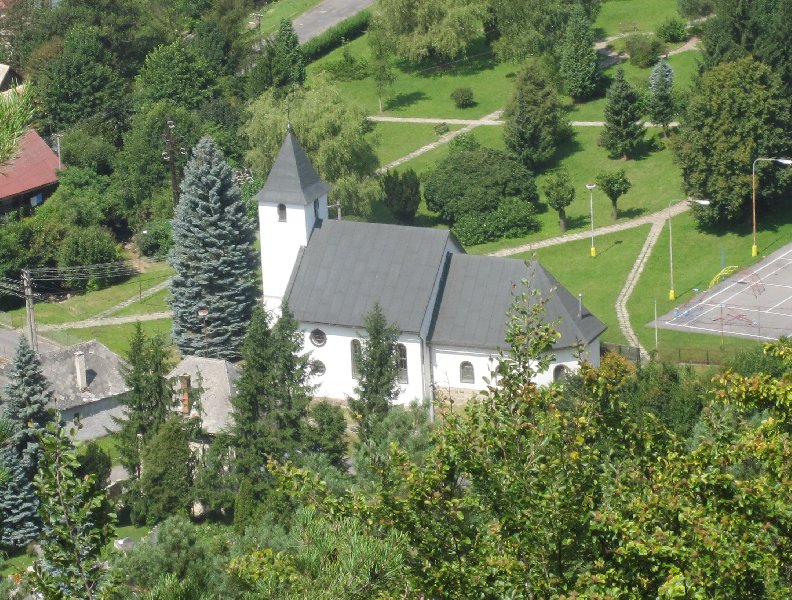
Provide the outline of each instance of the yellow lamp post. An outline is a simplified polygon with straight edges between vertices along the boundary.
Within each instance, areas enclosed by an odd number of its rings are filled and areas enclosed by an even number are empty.
[[[594,225],[593,202],[593,191],[596,187],[596,184],[590,183],[591,184],[586,184],[586,188],[590,191],[590,212],[591,234],[591,240],[590,257],[596,257],[596,251],[594,239]]]
[[[753,233],[752,256],[754,257],[758,256],[757,233],[756,206],[757,192],[756,169],[756,164],[761,161],[774,162],[787,166],[792,165],[792,159],[784,158],[769,158],[759,157],[753,161],[752,168],[752,209]]]

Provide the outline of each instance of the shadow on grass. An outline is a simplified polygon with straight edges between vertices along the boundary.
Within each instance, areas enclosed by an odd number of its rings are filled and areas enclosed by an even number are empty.
[[[419,101],[427,99],[427,95],[421,91],[414,91],[416,92],[405,93],[401,93],[387,100],[385,110],[399,110],[411,105]]]
[[[571,230],[580,229],[590,224],[590,221],[588,215],[576,215],[578,216],[567,217],[566,222],[566,233],[570,233]]]
[[[430,57],[417,63],[399,59],[396,64],[399,70],[409,75],[424,77],[449,76],[468,76],[475,75],[483,71],[494,69],[498,63],[483,37],[471,44],[465,55],[451,60],[438,57]]]
[[[577,141],[574,131],[569,138],[558,145],[555,152],[545,164],[545,168],[543,170],[545,173],[553,171],[559,167],[564,159],[583,150],[583,146]]]
[[[444,223],[440,217],[436,215],[421,214],[417,214],[412,225],[422,227],[434,228]]]
[[[645,208],[639,207],[634,207],[626,209],[618,209],[618,216],[620,219],[625,218],[629,219],[633,219],[642,215],[647,212]]]
[[[659,140],[657,136],[650,137],[644,137],[630,156],[630,160],[640,161],[648,158],[653,153],[662,150],[664,147],[663,142]]]
[[[624,242],[621,240],[614,240],[614,241],[603,249],[598,250],[597,252],[597,256],[601,256],[607,252],[611,250],[618,245],[622,244]]]

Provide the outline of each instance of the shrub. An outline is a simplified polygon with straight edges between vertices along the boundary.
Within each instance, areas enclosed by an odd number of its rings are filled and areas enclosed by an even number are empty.
[[[301,49],[307,63],[312,62],[328,54],[333,50],[341,46],[345,42],[361,36],[367,29],[371,15],[368,10],[364,10],[332,27],[321,34],[301,45]]]
[[[663,44],[657,37],[638,34],[634,34],[627,37],[625,43],[626,50],[630,57],[630,63],[638,67],[645,68],[651,66],[656,63],[663,49]]]
[[[382,178],[385,204],[399,220],[408,224],[413,222],[421,198],[419,178],[413,169],[409,169],[401,174],[395,171],[387,171]]]
[[[515,238],[522,237],[539,228],[538,222],[535,217],[535,211],[533,205],[517,198],[507,198],[495,211],[488,213],[470,213],[459,218],[453,228],[454,233],[462,244],[468,246],[499,240],[505,238]]]
[[[352,81],[365,79],[369,74],[369,66],[365,58],[353,56],[347,44],[343,46],[342,58],[330,62],[323,66],[321,70],[330,74],[334,79],[342,81]]]
[[[58,267],[70,267],[106,263],[116,261],[119,255],[117,247],[111,234],[106,230],[97,226],[74,229],[68,233],[61,246],[58,263]],[[73,289],[97,289],[109,283],[105,278],[97,277],[90,277],[89,279],[67,278],[66,285]]]
[[[169,220],[162,220],[158,221],[149,222],[137,236],[137,244],[140,251],[144,256],[165,256],[172,247],[172,228]]]
[[[657,29],[656,34],[659,39],[665,42],[672,43],[681,42],[685,40],[687,35],[685,22],[681,19],[672,17],[662,23]]]
[[[449,132],[449,128],[447,123],[443,122],[435,125],[434,130],[437,136],[442,135]]]
[[[473,92],[471,88],[467,87],[458,87],[451,93],[450,98],[454,101],[457,108],[465,108],[473,106],[475,103],[473,97]]]

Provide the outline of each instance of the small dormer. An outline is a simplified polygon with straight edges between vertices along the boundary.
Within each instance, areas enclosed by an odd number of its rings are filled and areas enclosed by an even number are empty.
[[[265,305],[269,310],[278,311],[300,249],[306,246],[315,227],[323,220],[328,218],[327,194],[331,187],[322,181],[290,127],[264,186],[255,197],[258,207],[261,249],[262,282]]]

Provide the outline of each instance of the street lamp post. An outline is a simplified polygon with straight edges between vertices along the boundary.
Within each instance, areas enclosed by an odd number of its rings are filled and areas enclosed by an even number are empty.
[[[596,187],[596,184],[590,183],[591,184],[586,184],[586,188],[590,191],[590,211],[591,233],[591,244],[590,253],[591,257],[596,257],[596,251],[594,239],[594,226],[593,203],[593,191]]]
[[[669,240],[669,259],[670,281],[670,289],[668,297],[671,301],[676,300],[673,265],[673,246],[672,223],[671,207],[681,201],[672,199],[669,203],[668,208]],[[708,200],[693,200],[698,204],[704,206],[708,206],[711,202]]]
[[[752,209],[753,235],[752,256],[754,257],[758,256],[757,233],[756,208],[757,189],[756,174],[756,164],[760,161],[774,162],[788,166],[792,164],[792,159],[784,158],[769,158],[759,157],[753,161],[752,168]]]

